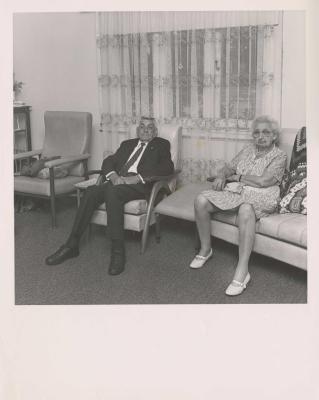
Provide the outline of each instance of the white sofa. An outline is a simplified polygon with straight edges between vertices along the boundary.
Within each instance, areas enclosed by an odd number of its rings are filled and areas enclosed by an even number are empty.
[[[307,269],[307,215],[293,213],[281,214],[275,213],[258,221],[256,225],[256,236],[253,251],[287,263],[305,270]],[[157,205],[154,212],[159,215],[165,215],[192,221],[194,221],[194,200],[198,193],[207,188],[211,187],[210,183],[207,182],[203,183],[193,183],[182,186],[170,196]],[[211,229],[212,236],[216,237],[238,245],[237,213],[232,212],[215,213],[212,218]],[[287,153],[289,166],[291,154],[297,130],[289,129],[283,129],[280,140],[280,147]]]

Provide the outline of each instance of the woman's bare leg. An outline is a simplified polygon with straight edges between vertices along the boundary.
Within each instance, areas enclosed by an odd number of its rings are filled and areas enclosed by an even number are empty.
[[[201,248],[198,254],[202,256],[207,256],[211,249],[211,213],[212,213],[218,210],[208,201],[204,195],[199,194],[195,200],[194,206],[195,210],[195,218],[201,244]]]
[[[239,238],[239,258],[235,273],[233,279],[234,279],[240,282],[243,282],[248,272],[248,264],[254,243],[255,238],[255,234],[256,220],[255,213],[253,208],[250,204],[244,203],[239,207],[238,216]]]

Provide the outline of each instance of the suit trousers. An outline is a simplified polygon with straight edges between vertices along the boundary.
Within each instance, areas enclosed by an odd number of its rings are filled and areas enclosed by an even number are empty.
[[[150,195],[150,190],[148,186],[141,183],[131,185],[127,184],[113,185],[110,181],[98,186],[94,185],[87,188],[81,202],[74,221],[71,233],[66,243],[70,247],[77,247],[83,233],[88,226],[94,212],[98,206],[105,202],[107,213],[107,221],[111,239],[117,241],[124,241],[124,204],[132,200],[141,199],[145,199]]]

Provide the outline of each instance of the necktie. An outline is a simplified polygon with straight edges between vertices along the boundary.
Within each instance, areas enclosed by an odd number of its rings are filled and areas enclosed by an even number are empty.
[[[140,155],[143,150],[145,144],[143,141],[140,145],[140,146],[138,149],[133,155],[122,167],[119,172],[119,175],[122,176],[127,176],[128,172],[130,168],[136,161]]]

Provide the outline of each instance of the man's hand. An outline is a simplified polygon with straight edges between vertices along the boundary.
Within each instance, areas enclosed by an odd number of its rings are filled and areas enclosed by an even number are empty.
[[[124,178],[120,176],[115,172],[113,173],[109,176],[109,178],[113,185],[125,184]]]
[[[226,180],[225,178],[217,178],[213,181],[212,185],[212,189],[217,191],[221,191],[223,190],[225,186]]]
[[[115,172],[108,177],[110,181],[111,181],[113,185],[126,184],[134,184],[141,183],[141,181],[138,175],[134,176],[124,177],[120,176]]]
[[[141,181],[138,175],[135,176],[123,177],[122,178],[124,182],[122,183],[129,184],[136,184],[141,183]]]

